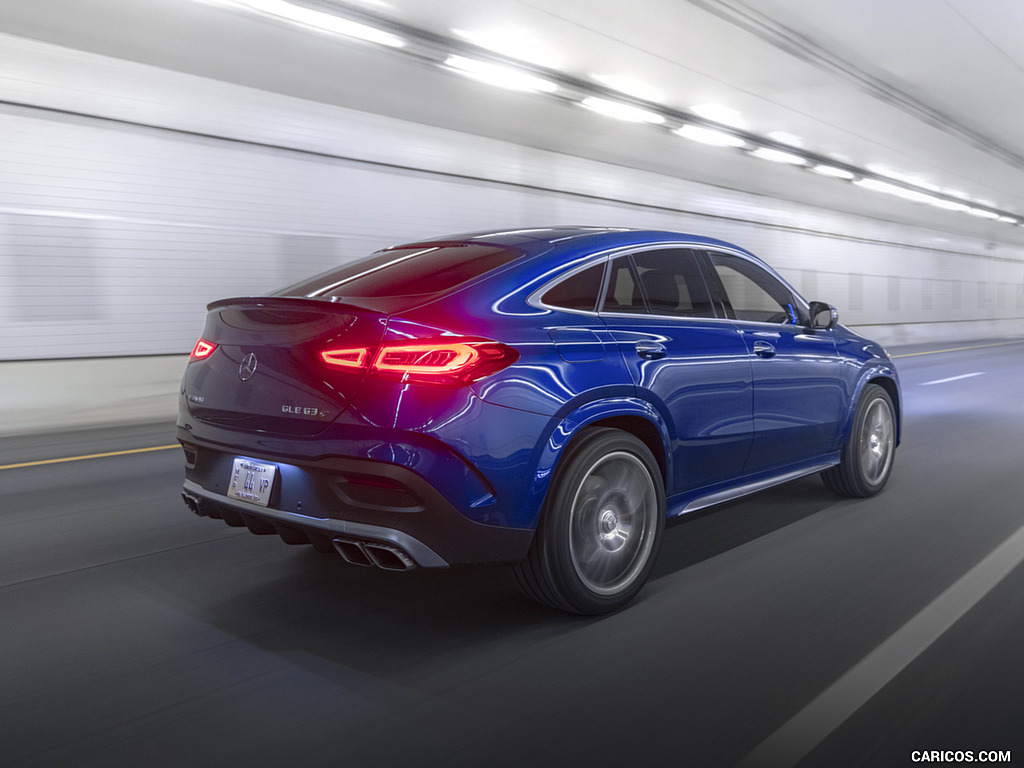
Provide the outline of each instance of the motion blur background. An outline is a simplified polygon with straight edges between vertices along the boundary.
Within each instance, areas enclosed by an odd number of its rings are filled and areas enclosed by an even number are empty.
[[[862,2],[691,0],[502,0],[227,2],[196,0],[5,0],[0,6],[0,435],[63,427],[172,419],[180,373],[211,299],[264,292],[389,244],[472,229],[581,224],[669,229],[730,239],[764,257],[807,297],[837,304],[843,322],[887,344],[1007,337],[1024,331],[1024,48],[1024,9],[1011,3],[946,0]],[[340,17],[366,26],[339,28]]]
[[[6,768],[150,766],[630,766],[909,766],[923,750],[964,750],[1015,765],[1024,757],[1024,602],[1024,403],[1024,4],[997,0],[355,0],[0,0],[0,763]],[[836,304],[842,321],[891,347],[903,386],[903,441],[886,491],[868,500],[839,499],[812,476],[683,519],[667,530],[654,575],[633,606],[598,620],[557,614],[522,598],[504,569],[424,569],[391,575],[192,516],[181,502],[182,456],[173,429],[180,376],[212,299],[264,292],[391,244],[463,231],[562,224],[661,228],[729,239],[766,259],[809,298]]]

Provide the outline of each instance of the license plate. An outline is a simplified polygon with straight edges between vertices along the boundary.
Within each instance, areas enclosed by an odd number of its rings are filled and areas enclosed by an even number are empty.
[[[268,506],[277,470],[277,466],[235,457],[227,495],[228,497],[242,500],[262,506]]]

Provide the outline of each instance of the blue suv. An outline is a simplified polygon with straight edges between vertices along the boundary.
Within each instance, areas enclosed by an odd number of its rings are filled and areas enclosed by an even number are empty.
[[[205,330],[193,350],[181,388],[178,436],[185,453],[184,500],[194,513],[340,555],[351,563],[394,570],[476,563],[510,563],[524,592],[547,605],[585,615],[620,609],[640,591],[654,564],[666,520],[815,472],[837,493],[865,498],[879,492],[889,479],[900,434],[901,397],[896,370],[883,349],[839,324],[834,306],[806,301],[756,256],[726,242],[684,234],[604,228],[568,227],[465,234],[392,247],[267,296],[226,299],[210,304]]]

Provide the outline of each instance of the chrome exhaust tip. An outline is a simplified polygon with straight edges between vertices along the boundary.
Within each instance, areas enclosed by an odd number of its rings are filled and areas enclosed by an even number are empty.
[[[200,500],[184,492],[181,494],[185,504],[189,510],[198,516],[204,516],[200,508]]]
[[[363,550],[376,566],[384,570],[399,571],[406,571],[416,567],[415,562],[402,550],[394,546],[367,542],[363,544]]]
[[[363,550],[361,543],[354,540],[335,538],[332,542],[335,549],[346,562],[356,565],[368,567],[374,564]]]
[[[388,544],[350,539],[334,538],[332,542],[333,546],[346,561],[352,564],[362,566],[375,566],[384,570],[395,571],[406,571],[415,568],[416,564],[408,554],[399,548]]]

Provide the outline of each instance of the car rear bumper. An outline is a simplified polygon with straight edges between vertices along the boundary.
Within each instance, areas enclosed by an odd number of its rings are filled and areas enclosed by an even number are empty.
[[[255,533],[277,533],[290,543],[307,543],[300,540],[304,534],[310,543],[315,543],[317,537],[329,540],[351,562],[359,562],[343,544],[348,544],[364,553],[365,560],[359,564],[375,564],[390,570],[405,570],[412,567],[445,567],[451,564],[417,539],[396,529],[336,519],[322,518],[274,509],[257,509],[251,504],[209,492],[193,481],[185,480],[182,494],[187,506],[199,516],[223,519],[231,524],[239,521]],[[380,548],[388,544],[399,562],[407,566],[383,565],[381,559],[367,552],[367,546]],[[339,539],[342,545],[334,544]]]
[[[277,534],[288,543],[311,544],[325,552],[332,547],[351,562],[397,570],[413,567],[436,567],[472,563],[514,562],[525,558],[534,534],[532,530],[484,524],[469,519],[425,479],[405,467],[380,461],[338,456],[314,458],[280,457],[204,443],[182,429],[179,438],[186,450],[186,475],[182,493],[187,507],[200,516],[221,519],[232,526],[244,526],[254,533]],[[266,506],[226,496],[233,459],[239,457],[272,464],[278,468],[278,480]]]

